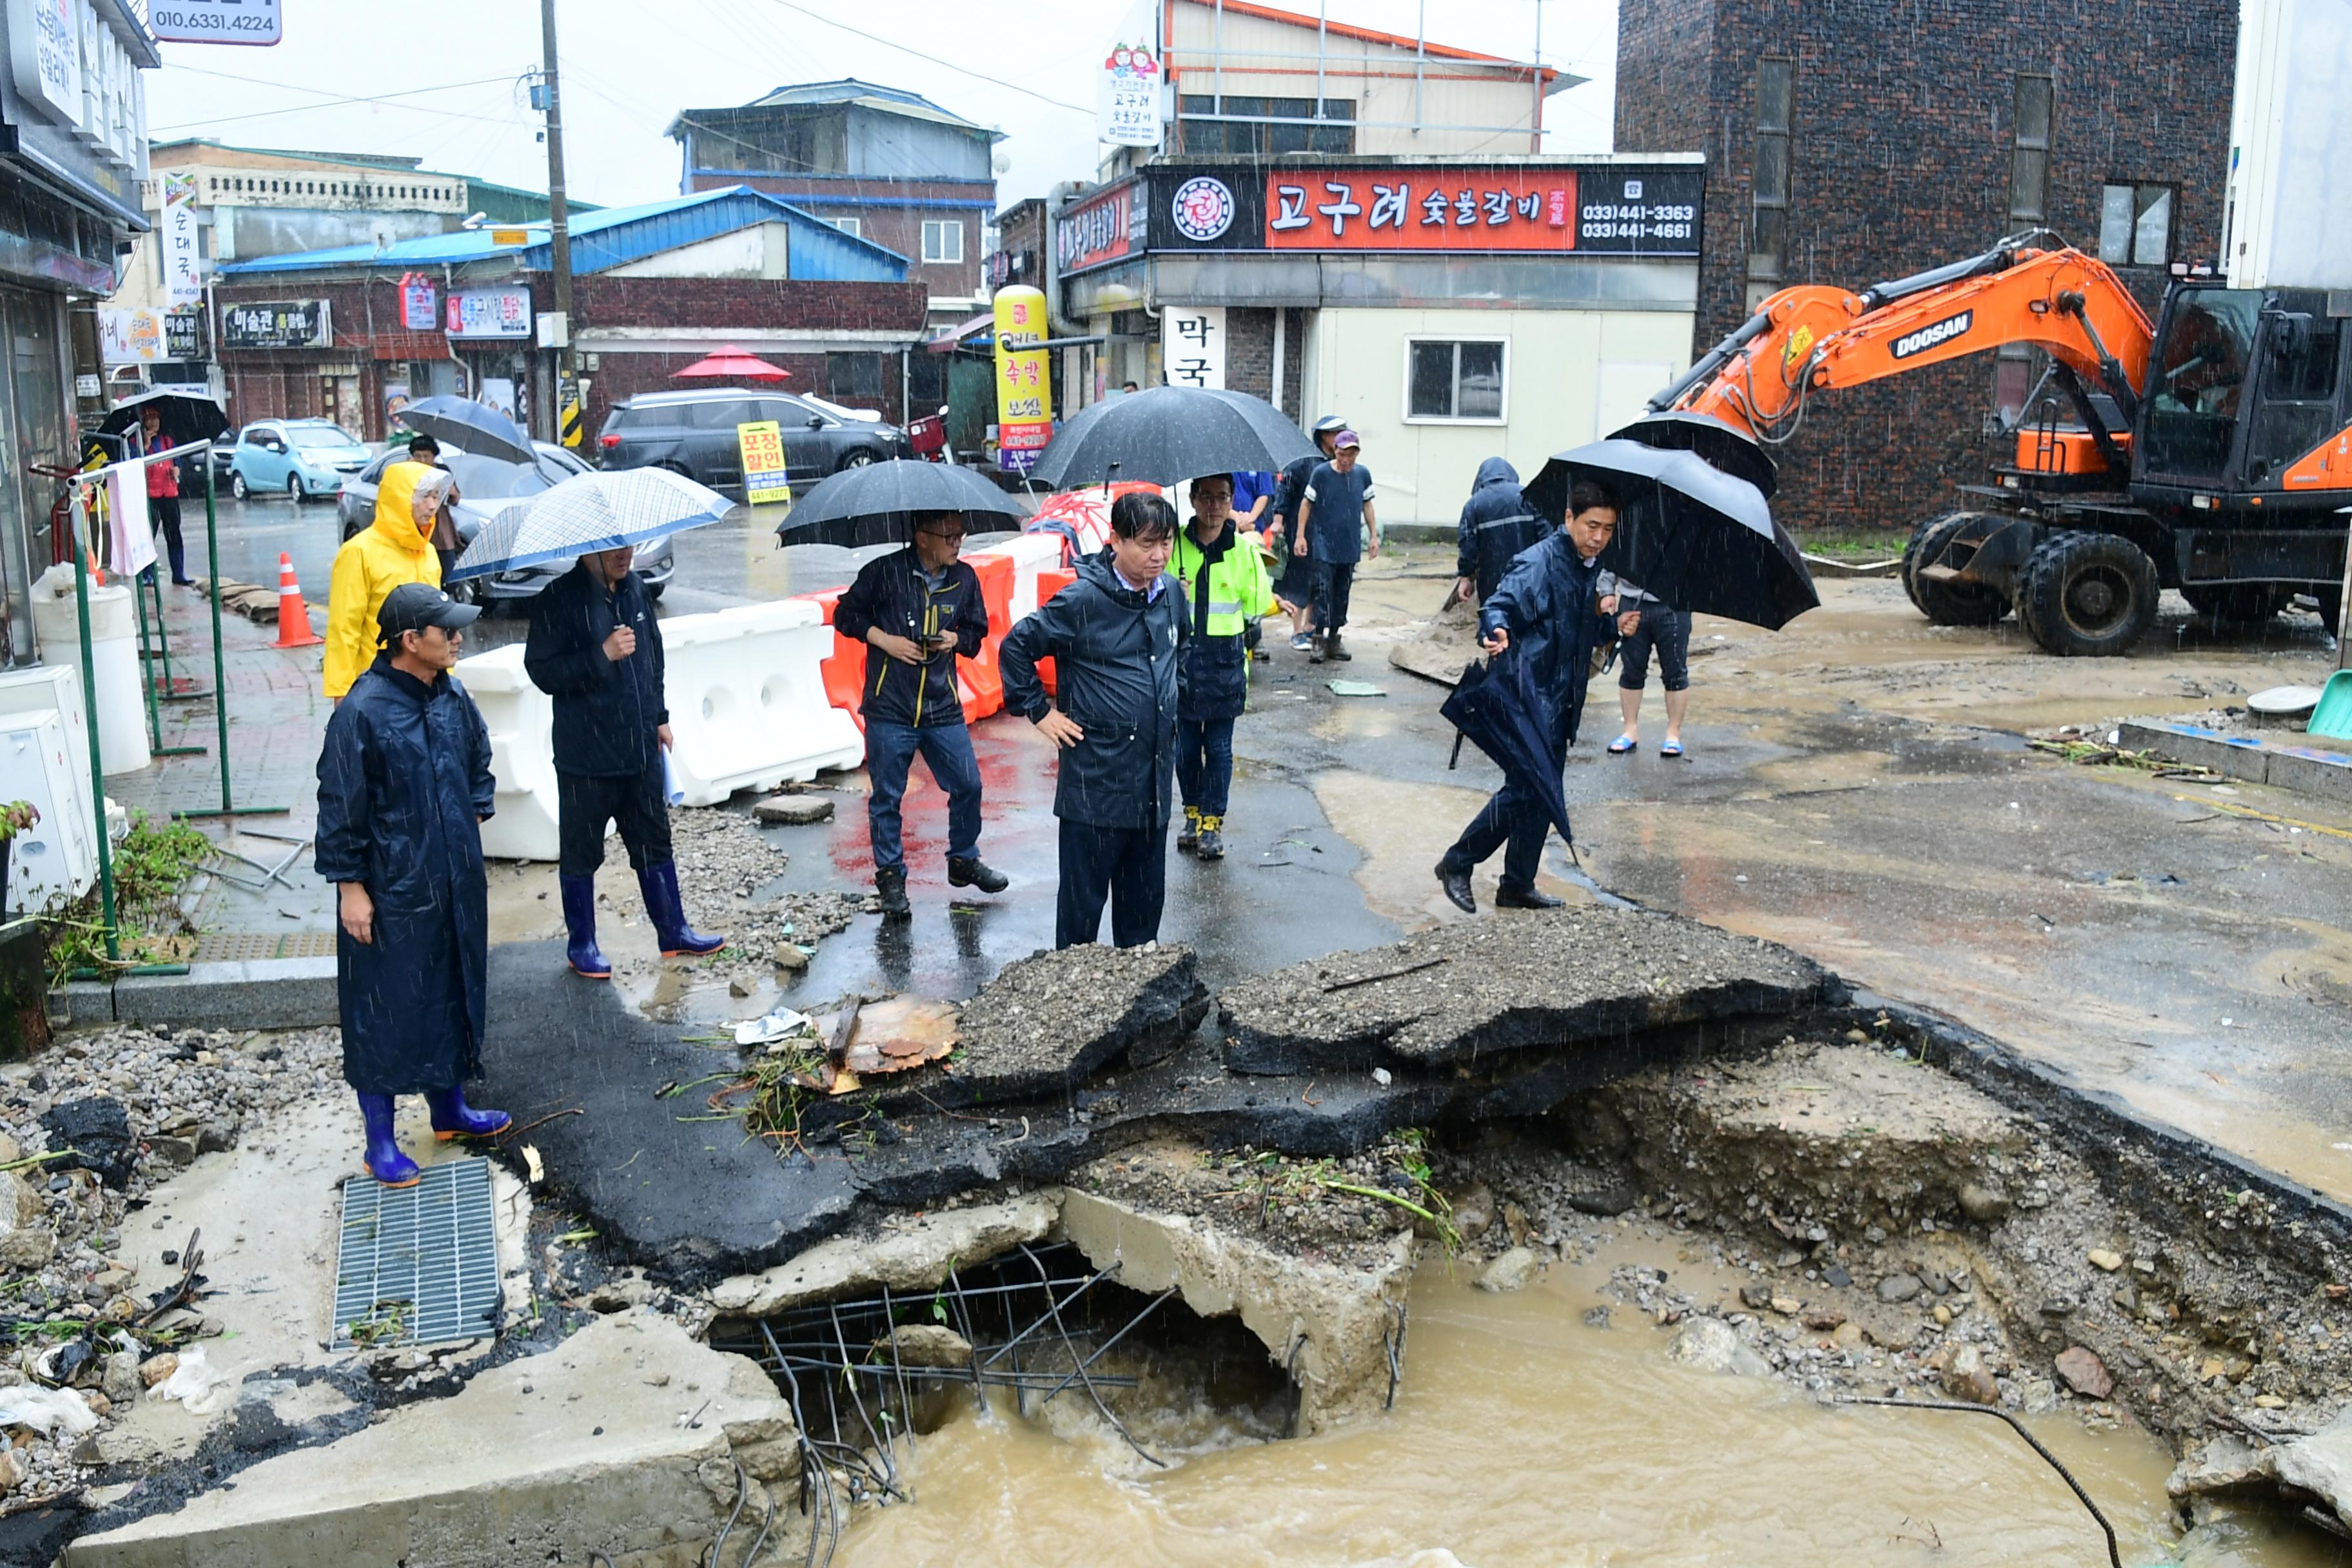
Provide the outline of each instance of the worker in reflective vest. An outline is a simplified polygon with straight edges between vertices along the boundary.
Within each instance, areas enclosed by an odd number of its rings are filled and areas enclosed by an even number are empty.
[[[1212,474],[1190,481],[1192,520],[1178,537],[1169,566],[1181,586],[1191,632],[1179,668],[1177,778],[1185,811],[1177,847],[1205,861],[1223,856],[1222,830],[1231,788],[1234,724],[1246,704],[1251,625],[1274,608],[1273,592],[1263,556],[1253,535],[1241,534],[1233,519],[1233,479],[1229,474]]]

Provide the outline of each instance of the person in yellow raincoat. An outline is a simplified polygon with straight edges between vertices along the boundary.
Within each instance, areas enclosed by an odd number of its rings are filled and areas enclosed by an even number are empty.
[[[373,524],[346,542],[335,555],[331,580],[323,664],[325,695],[339,702],[356,679],[373,662],[377,647],[377,616],[392,590],[412,581],[440,586],[442,567],[432,542],[437,510],[453,477],[446,471],[421,462],[404,460],[388,465],[380,479]]]

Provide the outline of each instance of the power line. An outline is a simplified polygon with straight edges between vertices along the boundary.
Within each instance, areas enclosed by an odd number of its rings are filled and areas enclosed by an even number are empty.
[[[950,70],[1023,94],[1056,108],[1091,117],[1095,110],[1055,99],[1022,84],[979,72],[952,60],[919,50],[893,39],[850,26],[792,0],[768,0],[773,4],[855,36],[885,46]]]
[[[192,129],[344,106],[388,104],[405,110],[502,124],[511,123],[482,116],[418,105],[392,102],[395,100],[513,79],[509,76],[378,95],[327,96],[319,102],[235,115],[209,117],[205,119],[151,128],[151,134]],[[294,90],[313,91],[317,89],[299,89]]]

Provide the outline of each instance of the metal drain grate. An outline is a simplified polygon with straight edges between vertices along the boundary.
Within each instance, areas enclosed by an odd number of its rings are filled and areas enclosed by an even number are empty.
[[[195,962],[246,962],[336,955],[336,940],[334,932],[305,931],[287,932],[204,932],[199,938],[192,959]]]
[[[331,1349],[373,1349],[455,1342],[489,1335],[497,1323],[499,1292],[489,1162],[472,1157],[425,1167],[418,1186],[389,1189],[362,1174],[346,1181]]]

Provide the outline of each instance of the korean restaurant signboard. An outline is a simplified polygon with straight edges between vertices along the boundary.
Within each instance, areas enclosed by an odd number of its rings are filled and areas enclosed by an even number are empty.
[[[1130,180],[1087,195],[1063,213],[1055,223],[1056,268],[1066,276],[1117,262],[1140,252],[1144,248],[1146,187],[1140,180]]]
[[[1152,165],[1148,171],[1148,247],[1163,253],[1207,250],[1573,254],[1696,258],[1699,254],[1704,171],[1695,164],[1664,167],[1517,163],[1481,164],[1384,164],[1370,160],[1346,165]]]

